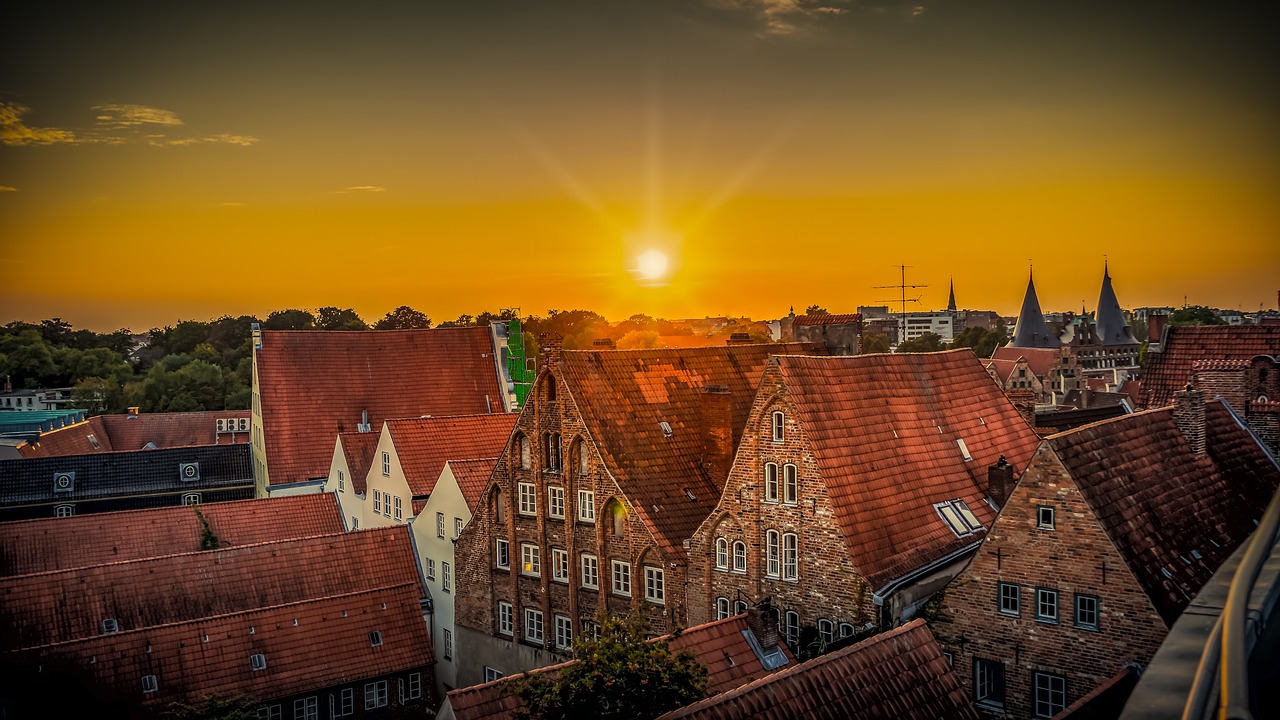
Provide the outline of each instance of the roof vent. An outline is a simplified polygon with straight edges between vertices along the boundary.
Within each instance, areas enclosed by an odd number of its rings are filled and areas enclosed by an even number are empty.
[[[660,427],[665,437],[671,437],[673,433],[671,425],[666,421],[660,421]]]
[[[361,422],[357,424],[357,431],[363,433],[371,432],[371,426],[368,421],[368,413],[366,409],[362,411]]]
[[[53,481],[53,492],[58,493],[66,493],[73,492],[75,487],[75,479],[76,475],[75,471],[68,471],[64,472],[58,472],[54,474]]]
[[[184,463],[179,463],[179,468],[180,480],[183,482],[194,482],[200,480],[200,467],[198,462],[186,462]]]

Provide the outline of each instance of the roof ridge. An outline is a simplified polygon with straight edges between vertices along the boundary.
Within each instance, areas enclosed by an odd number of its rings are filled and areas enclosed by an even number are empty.
[[[1081,425],[1077,427],[1054,433],[1044,438],[1045,441],[1064,437],[1090,429],[1101,424],[1124,421],[1134,418],[1151,416],[1162,413],[1173,413],[1175,406],[1167,405],[1108,418]],[[1219,402],[1216,398],[1205,402]]]
[[[262,498],[249,498],[238,500],[221,501],[204,504],[205,509],[216,506],[220,508],[233,505],[267,501],[282,502],[289,498],[309,497],[313,495],[317,497],[326,497],[328,493],[314,493],[303,495],[291,495]],[[194,506],[180,505],[176,505],[113,511],[74,516],[76,518],[92,519],[109,518],[128,513],[145,513],[176,509]],[[42,517],[7,521],[2,524],[11,527],[26,523],[42,523],[52,518]],[[62,518],[63,523],[68,519]],[[299,502],[295,498],[294,502]]]

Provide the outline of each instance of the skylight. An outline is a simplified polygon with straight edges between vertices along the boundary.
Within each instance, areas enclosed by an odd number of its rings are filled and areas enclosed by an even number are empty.
[[[958,438],[956,441],[961,453],[965,460],[967,462],[972,460],[972,457],[970,453],[964,440]]]

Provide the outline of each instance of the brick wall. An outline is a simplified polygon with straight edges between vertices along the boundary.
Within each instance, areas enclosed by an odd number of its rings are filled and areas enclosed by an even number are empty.
[[[931,625],[945,651],[953,653],[954,667],[962,681],[972,693],[975,658],[1003,661],[1005,669],[1005,717],[1032,717],[1032,677],[1036,670],[1065,677],[1068,705],[1120,670],[1125,662],[1134,661],[1147,665],[1168,630],[1057,457],[1046,445],[1041,446],[970,565],[947,589],[941,618]],[[1096,631],[1076,627],[1074,595],[1079,593],[1099,598],[1099,619]],[[1036,620],[1035,605],[1037,587],[1058,591],[1058,620],[1056,624]],[[1010,617],[999,613],[998,582],[1014,583],[1020,587],[1020,616]],[[1055,509],[1055,527],[1051,530],[1037,528],[1037,507],[1042,505]]]

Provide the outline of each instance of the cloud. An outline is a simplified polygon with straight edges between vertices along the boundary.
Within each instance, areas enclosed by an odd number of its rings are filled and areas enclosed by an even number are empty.
[[[246,147],[258,143],[259,139],[251,136],[227,134],[223,133],[209,136],[154,141],[149,144],[160,146],[178,146],[217,143],[237,145]]]
[[[51,128],[40,128],[28,126],[22,118],[30,112],[30,108],[20,104],[0,101],[0,143],[11,146],[44,145],[80,142],[73,131]]]
[[[184,124],[173,112],[148,106],[131,104],[109,104],[90,107],[97,114],[95,119],[100,126],[115,128],[123,128],[144,125],[176,126]]]
[[[0,185],[0,192],[17,192],[17,188],[9,186],[4,186]]]
[[[925,13],[924,5],[904,5],[900,0],[704,0],[710,7],[752,15],[764,25],[764,34],[778,36],[791,35],[810,25],[832,18],[847,15],[853,10],[872,15],[883,15],[888,11],[887,6],[897,6],[905,10],[909,21]]]
[[[344,192],[385,192],[387,188],[376,186],[367,185],[365,186],[354,186],[345,188]]]

